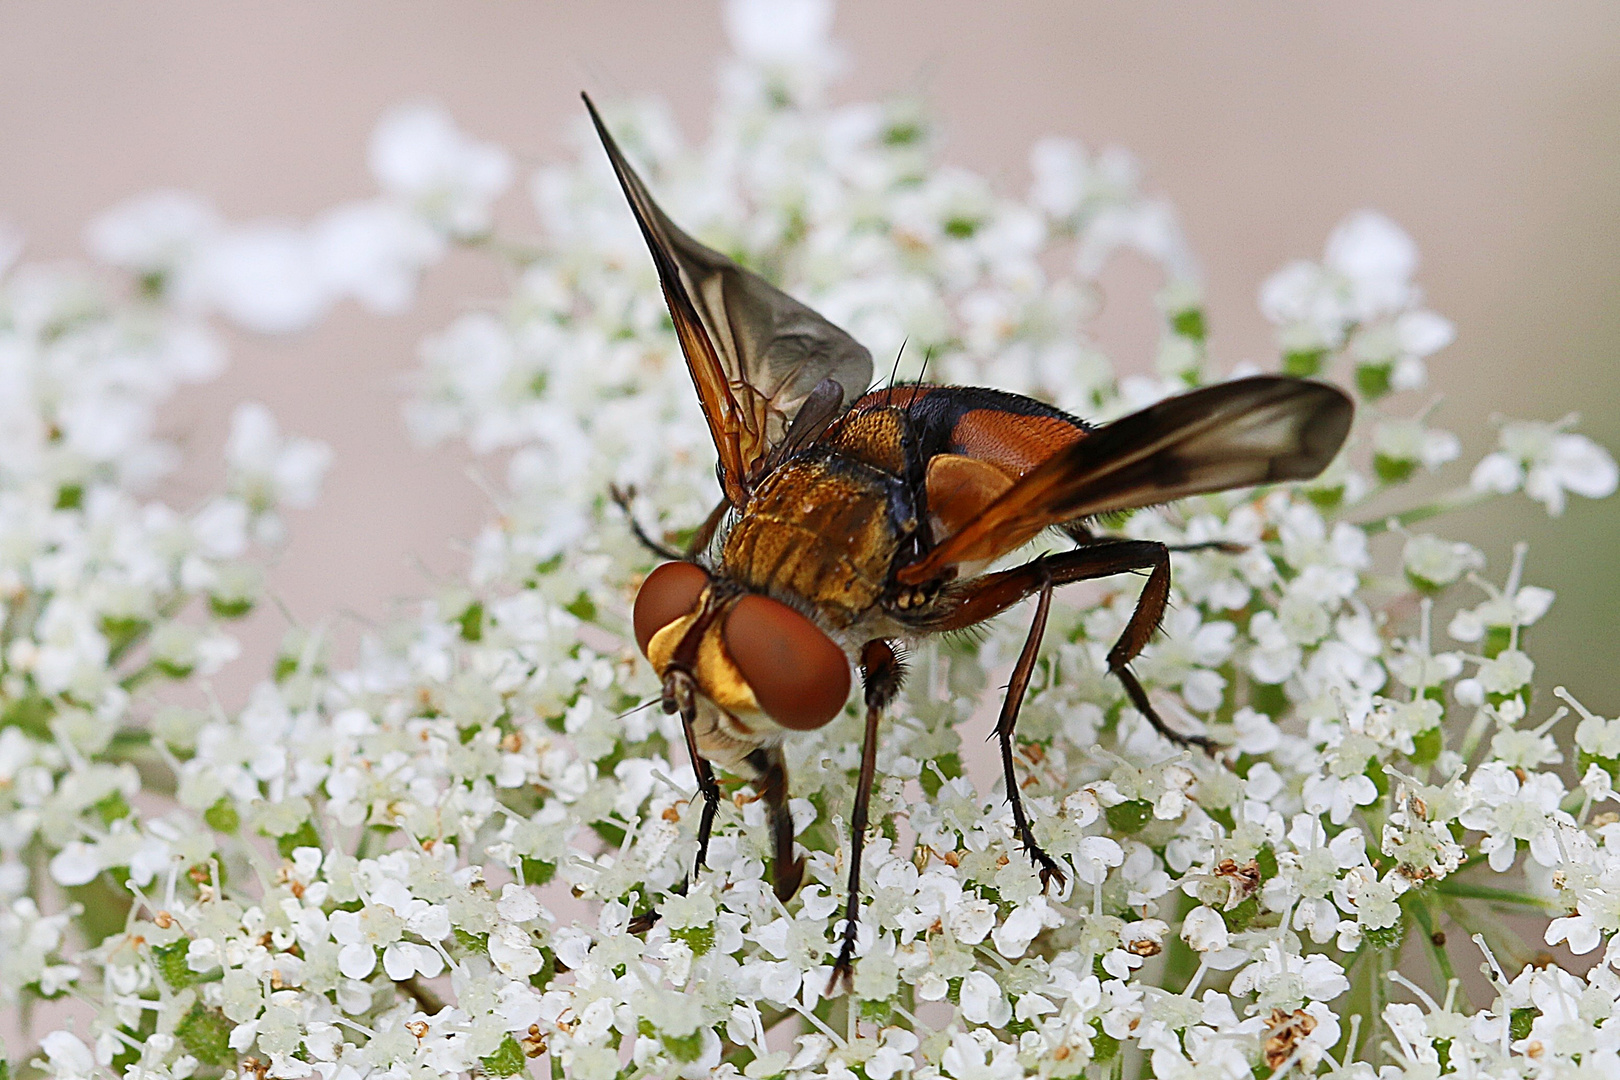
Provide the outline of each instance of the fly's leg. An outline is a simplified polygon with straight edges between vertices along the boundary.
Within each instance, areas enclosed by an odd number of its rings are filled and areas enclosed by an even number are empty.
[[[685,895],[690,882],[705,865],[707,850],[721,797],[721,792],[709,762],[699,752],[690,719],[683,708],[683,728],[687,745],[703,802],[698,831],[698,849],[692,873],[672,890],[677,895]],[[628,925],[630,933],[642,933],[650,929],[661,916],[655,908],[633,918]]]
[[[731,504],[723,497],[710,512],[690,540],[682,556],[686,561],[692,561],[706,550],[712,541]]]
[[[685,558],[683,554],[654,539],[644,530],[634,514],[631,504],[635,494],[634,488],[625,489],[615,484],[609,487],[610,496],[623,513],[633,534],[641,544],[656,555],[666,560],[679,561]]]
[[[1047,623],[1054,585],[1049,574],[1039,588],[1036,610],[1029,633],[1010,679],[994,735],[999,740],[1006,790],[1014,822],[1014,830],[1024,850],[1038,869],[1043,891],[1054,878],[1061,889],[1066,877],[1058,863],[1039,846],[1026,814],[1015,772],[1013,738],[1021,705],[1029,684]],[[1045,567],[1041,560],[1035,560],[1034,567]]]
[[[766,747],[751,752],[745,760],[758,774],[758,785],[765,802],[774,843],[774,892],[784,903],[798,892],[806,865],[802,857],[795,857],[793,821],[788,803],[788,783],[784,757],[779,747]]]
[[[1108,671],[1119,679],[1134,707],[1163,735],[1177,745],[1195,746],[1212,753],[1218,746],[1208,737],[1179,733],[1167,725],[1152,706],[1142,686],[1128,666],[1144,648],[1159,625],[1168,603],[1170,580],[1170,549],[1160,542],[1109,538],[981,578],[945,593],[944,603],[936,605],[932,616],[912,623],[922,631],[943,631],[967,628],[1006,610],[1024,598],[1051,587],[1133,571],[1149,570],[1149,577],[1123,633],[1107,655]]]
[[[1219,746],[1206,736],[1180,733],[1168,727],[1152,706],[1143,687],[1128,665],[1141,652],[1157,629],[1167,608],[1171,579],[1169,549],[1161,544],[1151,544],[1157,548],[1147,582],[1123,632],[1107,655],[1109,670],[1122,684],[1134,707],[1149,720],[1153,727],[1173,743],[1197,747],[1212,754]]]
[[[1218,551],[1225,554],[1237,555],[1246,552],[1250,545],[1239,542],[1227,541],[1204,541],[1193,543],[1167,546],[1170,552],[1183,552]],[[1080,547],[1110,542],[1110,538],[1100,537],[1092,533],[1085,523],[1081,521],[1064,524],[1060,528]]]
[[[631,504],[635,494],[635,488],[622,488],[615,484],[609,487],[610,497],[623,513],[633,534],[642,545],[661,558],[672,561],[691,561],[708,548],[730,504],[724,498],[711,510],[700,527],[696,530],[684,551],[678,551],[659,541],[653,539],[643,528],[633,513]]]
[[[692,876],[705,867],[707,851],[721,798],[721,792],[709,762],[699,752],[690,717],[683,717],[683,731],[698,783],[700,793],[704,801],[697,836],[698,847]],[[684,894],[684,884],[679,891]]]
[[[846,991],[852,988],[854,955],[860,910],[860,877],[865,830],[867,826],[871,793],[875,777],[878,725],[883,709],[897,694],[903,678],[903,666],[892,648],[885,640],[875,639],[863,646],[861,658],[866,714],[860,773],[853,812],[850,852],[849,888],[846,905],[841,947],[823,996],[834,996],[841,984]]]

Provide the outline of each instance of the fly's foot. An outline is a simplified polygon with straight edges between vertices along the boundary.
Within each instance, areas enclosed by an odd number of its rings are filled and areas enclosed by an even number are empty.
[[[1134,708],[1146,718],[1154,729],[1175,745],[1186,748],[1196,748],[1214,758],[1222,748],[1221,744],[1205,735],[1178,732],[1165,723],[1152,706],[1144,689],[1129,668],[1110,657],[1110,671],[1123,685]]]
[[[847,921],[840,950],[823,996],[829,998],[836,996],[841,992],[846,993],[852,992],[853,986],[854,950],[856,939],[857,924],[851,919]]]
[[[1019,838],[1022,848],[1038,871],[1044,893],[1054,880],[1060,891],[1066,883],[1066,875],[1059,863],[1039,846],[1034,837],[1032,830],[1026,825],[1019,830]]]

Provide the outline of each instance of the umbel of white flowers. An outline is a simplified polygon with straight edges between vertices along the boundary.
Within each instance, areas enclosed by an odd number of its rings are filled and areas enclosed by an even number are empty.
[[[1620,1076],[1620,863],[1613,783],[1620,770],[1620,721],[1532,700],[1534,627],[1553,603],[1522,546],[1510,567],[1490,567],[1474,547],[1414,528],[1442,510],[1522,491],[1549,509],[1616,490],[1615,462],[1570,423],[1504,422],[1498,448],[1468,471],[1455,436],[1430,424],[1426,369],[1455,332],[1422,302],[1410,238],[1378,213],[1347,217],[1318,261],[1293,262],[1260,286],[1260,307],[1277,328],[1277,369],[1342,381],[1363,403],[1349,451],[1306,487],[1208,497],[1128,517],[1125,534],[1174,542],[1239,541],[1243,552],[1177,555],[1173,608],[1138,672],[1161,707],[1229,747],[1216,759],[1176,750],[1125,703],[1102,658],[1136,599],[1133,578],[1059,601],[1023,719],[1020,776],[1040,841],[1070,872],[1064,889],[1043,892],[994,785],[976,783],[960,738],[1021,643],[1019,626],[918,648],[881,747],[853,994],[825,1002],[859,740],[853,715],[787,746],[806,887],[784,906],[765,879],[771,840],[753,791],[732,786],[703,875],[677,893],[695,853],[692,773],[674,720],[638,706],[657,690],[629,635],[627,604],[649,561],[604,497],[611,482],[636,487],[642,520],[693,526],[716,499],[712,451],[641,240],[581,117],[575,160],[542,168],[528,182],[538,222],[495,223],[490,206],[514,179],[511,155],[462,132],[434,105],[408,105],[382,119],[368,153],[380,191],[299,225],[227,223],[198,198],[170,192],[135,199],[89,227],[94,269],[31,266],[6,242],[0,289],[0,1000],[14,1019],[11,1062],[67,1080],[448,1076],[953,1078],[1155,1076]],[[940,162],[928,115],[910,101],[830,105],[827,90],[842,61],[823,0],[727,5],[731,44],[708,141],[688,147],[658,102],[610,110],[625,147],[684,225],[808,301],[881,355],[933,356],[933,379],[1001,386],[1104,420],[1188,386],[1245,373],[1209,354],[1196,267],[1168,203],[1144,193],[1128,155],[1049,138],[1031,151],[1032,186],[1020,196]],[[238,709],[182,707],[236,651],[229,624],[265,599],[265,561],[284,536],[282,509],[312,501],[329,455],[250,404],[232,422],[225,487],[183,511],[150,494],[179,453],[154,435],[154,413],[180,383],[213,377],[226,358],[219,319],[262,332],[296,333],[348,298],[382,314],[409,307],[419,275],[455,244],[511,266],[511,294],[427,339],[408,418],[419,437],[510,454],[502,512],[476,539],[466,574],[334,669],[319,630],[291,632],[273,669]],[[1087,331],[1105,265],[1127,246],[1164,269],[1156,376],[1120,379]],[[1581,957],[1580,974],[1543,963],[1492,913],[1505,907]],[[1458,480],[1438,501],[1401,502],[1405,482],[1432,472]],[[1490,977],[1465,988],[1453,976],[1485,960]],[[663,917],[641,936],[629,924],[654,905]]]

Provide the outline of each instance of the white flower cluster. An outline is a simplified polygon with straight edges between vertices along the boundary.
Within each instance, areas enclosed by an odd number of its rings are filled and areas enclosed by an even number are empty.
[[[511,173],[506,153],[471,141],[430,108],[385,118],[371,152],[385,195],[298,227],[227,228],[184,198],[139,203],[96,227],[94,248],[135,277],[124,301],[25,266],[0,283],[0,439],[0,1001],[63,1000],[68,1019],[26,1056],[54,1078],[412,1080],[454,1076],[904,1078],[1344,1076],[1358,1078],[1620,1076],[1620,814],[1620,720],[1535,702],[1528,640],[1553,594],[1526,583],[1523,548],[1503,581],[1473,547],[1408,528],[1449,505],[1521,488],[1557,512],[1566,492],[1599,498],[1616,487],[1613,459],[1564,425],[1504,424],[1502,446],[1450,495],[1390,520],[1365,520],[1360,507],[1459,455],[1457,441],[1404,403],[1453,330],[1420,304],[1412,242],[1387,219],[1358,214],[1333,234],[1323,263],[1289,266],[1261,289],[1290,371],[1346,377],[1368,407],[1345,459],[1304,488],[1210,496],[1124,520],[1128,535],[1227,547],[1176,555],[1173,609],[1137,670],[1171,721],[1223,744],[1216,757],[1176,749],[1132,710],[1104,662],[1140,587],[1130,579],[1058,601],[1020,725],[1019,776],[1039,840],[1069,875],[1049,892],[1014,839],[1006,800],[964,751],[958,727],[985,709],[1023,634],[1007,619],[978,639],[917,642],[880,748],[852,994],[823,999],[838,939],[861,726],[852,713],[785,746],[806,886],[784,905],[770,887],[772,840],[757,792],[729,781],[705,868],[693,878],[696,785],[676,719],[645,707],[657,689],[629,634],[628,606],[648,559],[605,496],[610,483],[636,486],[646,519],[693,527],[717,498],[712,452],[647,254],[601,155],[581,124],[578,162],[541,169],[530,185],[542,228],[525,244],[496,238],[490,208]],[[825,90],[840,61],[825,0],[733,0],[727,14],[734,45],[709,143],[689,150],[657,105],[609,116],[664,205],[704,240],[772,276],[913,374],[1034,393],[1089,417],[1107,417],[1222,374],[1208,355],[1195,270],[1170,210],[1140,193],[1130,160],[1053,139],[1037,145],[1024,198],[937,164],[926,118],[913,104],[829,106]],[[410,420],[420,435],[511,452],[507,505],[479,539],[468,574],[334,671],[316,633],[291,635],[273,671],[240,710],[181,708],[165,690],[205,675],[232,651],[220,626],[259,596],[251,546],[279,538],[278,507],[308,502],[326,455],[247,406],[232,427],[226,491],[186,514],[136,496],[173,454],[149,437],[152,409],[177,379],[206,376],[220,353],[200,321],[212,310],[265,329],[302,326],[341,295],[387,310],[408,301],[418,270],[451,241],[515,266],[512,296],[429,339]],[[1159,378],[1119,382],[1085,331],[1108,253],[1138,247],[1165,268]],[[1546,942],[1602,958],[1581,976],[1542,962],[1492,914],[1507,907],[1540,921]],[[1489,984],[1454,978],[1486,959]]]

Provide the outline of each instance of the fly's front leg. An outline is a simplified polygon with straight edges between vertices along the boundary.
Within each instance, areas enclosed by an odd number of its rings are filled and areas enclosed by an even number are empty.
[[[878,725],[883,709],[897,694],[903,678],[903,666],[892,648],[885,640],[875,639],[863,647],[861,658],[866,716],[860,774],[853,813],[850,853],[849,885],[841,947],[824,995],[831,997],[842,983],[845,990],[852,989],[854,950],[857,938],[860,907],[860,875],[871,793],[875,777]]]
[[[643,528],[633,512],[632,503],[636,493],[634,487],[622,488],[615,484],[609,487],[609,495],[624,515],[634,536],[645,547],[659,557],[671,561],[691,561],[708,548],[730,504],[724,498],[717,504],[694,534],[684,551],[678,551],[651,537]]]
[[[691,881],[705,865],[707,850],[721,797],[721,792],[710,764],[698,750],[689,712],[683,708],[683,730],[703,803],[698,830],[698,848],[693,871],[672,890],[677,895],[685,895]],[[631,933],[643,933],[652,928],[662,915],[655,908],[633,918],[627,927]]]
[[[994,735],[999,740],[1005,785],[1014,823],[1014,830],[1024,850],[1038,869],[1043,890],[1055,879],[1060,889],[1067,878],[1058,863],[1039,846],[1027,817],[1015,771],[1013,738],[1021,705],[1029,684],[1047,623],[1054,585],[1048,573],[1039,588],[1035,615],[1025,643],[1010,679]],[[1033,566],[1044,570],[1044,563],[1038,559]]]
[[[683,731],[698,783],[700,793],[704,801],[697,836],[698,848],[694,865],[693,876],[706,865],[706,855],[721,797],[721,792],[709,762],[700,753],[690,717],[683,711]],[[684,882],[678,891],[684,895],[685,889]]]
[[[678,561],[684,558],[682,554],[652,538],[643,528],[635,516],[632,507],[632,501],[635,496],[635,488],[621,488],[616,483],[609,487],[610,497],[623,513],[633,534],[640,543],[656,555],[666,560]]]

